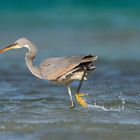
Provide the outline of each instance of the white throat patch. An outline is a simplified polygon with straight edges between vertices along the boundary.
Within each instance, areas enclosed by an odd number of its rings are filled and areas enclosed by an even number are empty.
[[[25,44],[27,45],[24,45],[24,47],[28,48],[30,52],[30,48],[29,45]]]

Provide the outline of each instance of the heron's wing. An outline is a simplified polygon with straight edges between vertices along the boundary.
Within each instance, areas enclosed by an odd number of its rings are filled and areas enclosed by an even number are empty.
[[[45,60],[41,63],[40,68],[41,75],[43,79],[51,80],[55,80],[57,79],[68,72],[72,70],[76,67],[82,63],[95,61],[97,58],[96,56],[88,55],[83,55],[79,56],[66,57],[62,57],[50,58]]]

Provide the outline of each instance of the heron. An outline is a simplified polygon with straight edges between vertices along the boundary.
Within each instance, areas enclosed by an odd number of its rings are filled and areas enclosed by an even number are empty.
[[[38,66],[34,64],[34,60],[37,53],[37,46],[29,40],[26,38],[21,38],[19,39],[7,47],[4,48],[0,50],[0,53],[13,49],[19,49],[24,47],[28,49],[28,51],[25,55],[25,61],[27,66],[32,74],[41,79],[43,79],[54,82],[54,83],[63,85],[67,87],[68,92],[70,99],[70,107],[72,110],[75,106],[74,100],[73,99],[70,85],[74,80],[78,80],[80,81],[78,87],[77,85],[77,90],[75,94],[77,100],[81,105],[86,107],[87,105],[86,101],[81,98],[81,96],[85,96],[87,94],[80,94],[80,91],[83,81],[87,79],[87,75],[92,71],[96,69],[94,62],[96,59],[97,61],[97,57],[98,56],[89,54],[87,55],[70,56],[66,57],[54,57],[48,58],[42,61],[40,65],[38,65]]]

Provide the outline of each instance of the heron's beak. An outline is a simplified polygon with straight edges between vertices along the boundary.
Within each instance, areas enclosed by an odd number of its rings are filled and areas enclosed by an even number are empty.
[[[17,44],[15,43],[16,44],[12,44],[7,47],[4,48],[0,50],[0,53],[10,50],[16,47]]]

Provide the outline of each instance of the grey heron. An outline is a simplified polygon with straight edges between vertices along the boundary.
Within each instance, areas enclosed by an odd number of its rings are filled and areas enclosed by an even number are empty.
[[[75,80],[80,80],[76,93],[76,97],[78,102],[82,105],[85,106],[87,105],[85,101],[81,99],[80,91],[82,84],[83,81],[89,73],[91,71],[95,69],[96,68],[94,64],[93,63],[97,58],[97,56],[93,55],[83,55],[67,57],[53,57],[46,59],[38,66],[36,66],[33,62],[34,59],[37,53],[37,47],[32,42],[25,38],[20,38],[14,43],[5,48],[1,49],[0,52],[4,52],[8,50],[14,49],[18,49],[23,47],[28,48],[28,52],[26,53],[25,58],[26,64],[32,74],[41,79],[46,79],[44,80],[52,81],[58,84],[66,85],[67,87],[70,99],[70,108],[74,108],[75,106],[75,104],[73,100],[70,85],[70,83]]]

